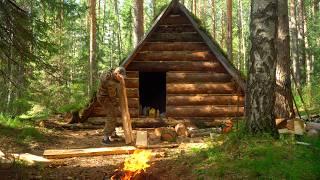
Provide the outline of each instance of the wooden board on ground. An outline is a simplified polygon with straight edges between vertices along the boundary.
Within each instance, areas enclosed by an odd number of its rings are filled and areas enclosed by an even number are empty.
[[[110,155],[129,154],[133,153],[136,149],[134,146],[125,146],[121,147],[109,147],[97,148],[77,149],[73,149],[49,150],[45,150],[43,154],[43,156],[49,159],[68,158],[75,157],[94,156]]]
[[[141,146],[137,146],[137,148],[146,149],[150,149],[165,148],[174,148],[179,146],[179,144],[157,144],[159,145],[155,145]]]
[[[19,160],[26,162],[30,165],[41,164],[49,164],[50,162],[50,160],[43,157],[27,153],[23,153],[25,154],[12,154],[13,156],[14,157]]]

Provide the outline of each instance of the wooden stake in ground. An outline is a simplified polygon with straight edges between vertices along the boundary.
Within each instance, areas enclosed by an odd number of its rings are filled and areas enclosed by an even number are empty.
[[[125,143],[128,144],[132,143],[134,138],[133,138],[131,121],[129,112],[127,96],[126,91],[124,78],[121,75],[120,82],[120,87],[118,91],[119,97],[121,114],[123,123],[123,127],[125,138]]]

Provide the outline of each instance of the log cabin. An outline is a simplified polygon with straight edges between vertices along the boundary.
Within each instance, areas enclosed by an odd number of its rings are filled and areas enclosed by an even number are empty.
[[[147,127],[153,126],[174,125],[179,122],[190,123],[197,125],[211,126],[226,120],[238,118],[244,116],[244,96],[245,82],[238,71],[227,58],[225,54],[216,42],[200,28],[190,11],[182,4],[174,0],[162,12],[157,18],[149,31],[138,44],[133,51],[121,64],[127,71],[127,78],[125,79],[130,115],[134,126]],[[88,117],[103,117],[107,115],[99,105],[94,101],[91,105],[90,112],[85,115]],[[151,117],[146,112],[148,108],[154,108],[157,113]]]

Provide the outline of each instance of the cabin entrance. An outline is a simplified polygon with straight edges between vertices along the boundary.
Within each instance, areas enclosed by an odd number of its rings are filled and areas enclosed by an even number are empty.
[[[141,108],[142,112],[139,113],[143,116],[149,116],[149,110],[152,108],[156,109],[154,110],[159,110],[159,114],[164,113],[166,110],[166,72],[139,72],[139,101]]]

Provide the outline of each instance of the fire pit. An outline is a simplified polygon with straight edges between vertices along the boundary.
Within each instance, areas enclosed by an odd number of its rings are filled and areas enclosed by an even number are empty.
[[[155,180],[159,179],[157,178],[150,173],[149,173],[145,170],[150,166],[149,162],[152,156],[151,151],[145,150],[136,150],[130,157],[126,158],[122,168],[116,170],[111,178],[111,180]]]

